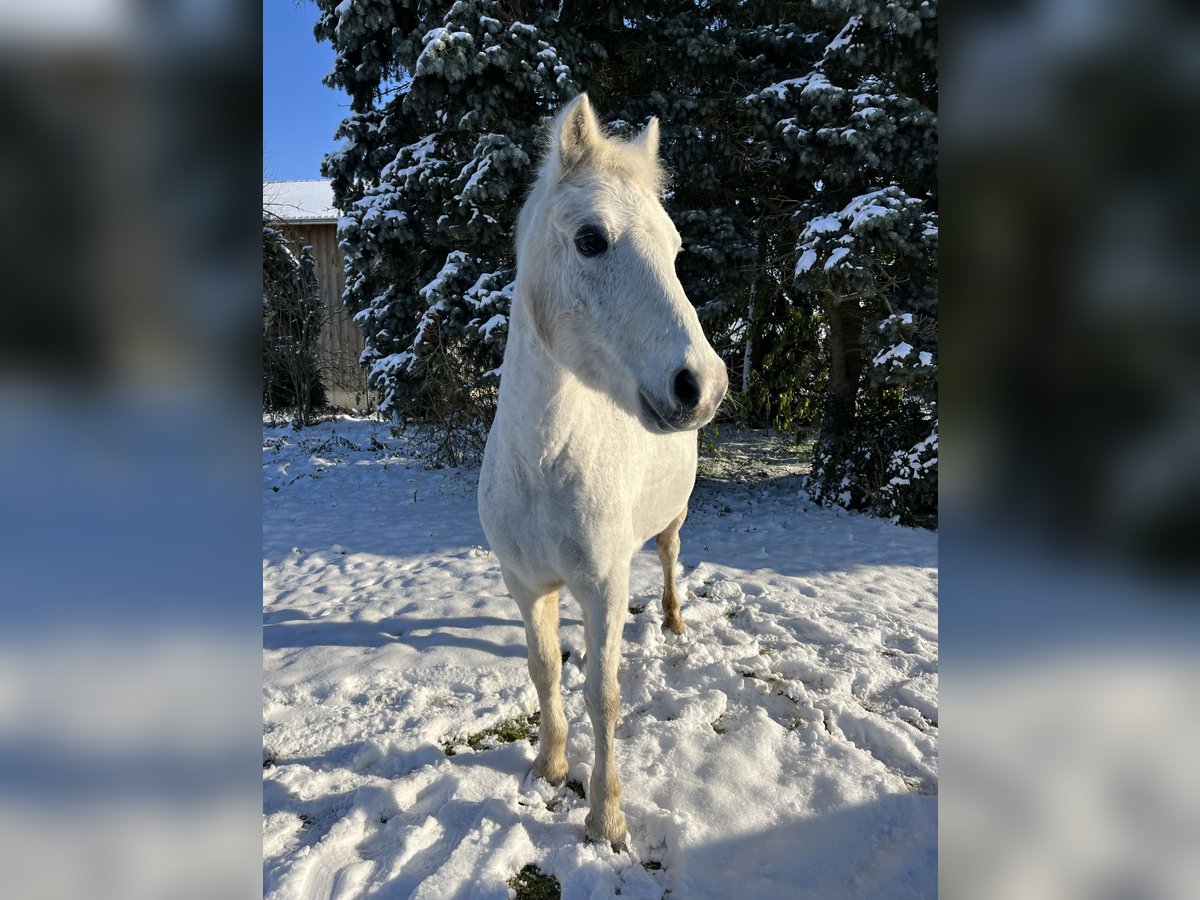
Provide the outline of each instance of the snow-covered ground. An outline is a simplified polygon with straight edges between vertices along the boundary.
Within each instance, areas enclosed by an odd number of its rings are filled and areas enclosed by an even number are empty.
[[[782,447],[747,435],[724,439],[716,461],[704,461],[682,537],[680,584],[687,637],[665,639],[659,628],[661,572],[652,541],[634,560],[620,680],[622,696],[617,752],[630,835],[628,855],[582,841],[586,802],[565,785],[557,789],[527,774],[536,751],[528,741],[466,743],[469,736],[536,711],[536,696],[526,671],[523,628],[477,522],[474,470],[428,470],[415,463],[386,423],[342,418],[301,432],[264,428],[264,892],[278,898],[385,896],[441,899],[512,896],[507,882],[529,862],[559,879],[563,897],[684,898],[917,898],[937,895],[937,534],[809,505],[800,489],[799,466]],[[582,628],[577,605],[565,593],[561,615],[570,780],[588,785],[594,740],[582,698]]]

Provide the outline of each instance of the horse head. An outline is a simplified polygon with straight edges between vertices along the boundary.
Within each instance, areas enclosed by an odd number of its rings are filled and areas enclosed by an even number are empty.
[[[674,261],[682,246],[679,234],[662,206],[663,171],[658,158],[658,124],[655,118],[631,141],[618,140],[603,133],[585,93],[568,104],[553,121],[546,160],[518,224],[518,290],[526,299],[538,339],[552,358],[591,388],[605,393],[654,433],[694,430],[711,421],[729,385],[725,365],[707,340],[676,273]]]

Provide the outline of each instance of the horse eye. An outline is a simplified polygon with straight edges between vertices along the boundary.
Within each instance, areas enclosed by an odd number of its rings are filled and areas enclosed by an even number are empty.
[[[574,243],[580,254],[586,257],[594,257],[604,252],[609,244],[596,228],[592,226],[585,226],[578,231],[575,237]]]

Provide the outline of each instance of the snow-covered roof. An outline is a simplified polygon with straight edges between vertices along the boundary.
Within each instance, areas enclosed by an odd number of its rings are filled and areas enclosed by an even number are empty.
[[[331,183],[326,179],[263,182],[263,209],[288,222],[299,223],[336,222],[340,215],[334,204]]]

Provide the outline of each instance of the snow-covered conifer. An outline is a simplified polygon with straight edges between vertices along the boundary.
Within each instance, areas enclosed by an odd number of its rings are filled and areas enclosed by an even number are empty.
[[[490,416],[503,348],[514,267],[513,235],[516,215],[532,176],[543,119],[581,89],[546,34],[555,10],[531,5],[527,18],[514,17],[511,6],[490,0],[458,0],[452,3],[394,3],[381,0],[318,0],[322,13],[315,34],[332,43],[338,57],[327,82],[351,95],[351,112],[337,132],[344,142],[323,164],[346,214],[339,224],[339,239],[346,254],[346,301],[367,337],[363,358],[372,385],[382,394],[381,410],[415,422],[437,421],[441,436],[437,455],[444,461],[459,462],[479,449]]]
[[[367,337],[364,359],[385,411],[459,431],[448,458],[461,459],[479,446],[492,409],[511,298],[514,220],[533,174],[543,122],[569,98],[586,89],[615,135],[631,135],[653,115],[661,122],[660,152],[670,176],[664,201],[685,242],[676,268],[710,338],[729,366],[737,399],[729,405],[745,423],[790,428],[820,423],[811,492],[822,501],[878,510],[906,522],[931,523],[935,514],[937,407],[937,0],[827,0],[785,5],[725,0],[679,4],[445,2],[318,0],[317,37],[332,42],[338,58],[326,81],[351,96],[351,110],[338,132],[344,143],[324,163],[346,215],[338,227],[348,269],[346,297]]]
[[[854,508],[873,508],[907,523],[932,524],[936,516],[937,351],[937,139],[936,0],[818,0],[814,5],[827,16],[823,48],[812,65],[795,76],[759,89],[746,97],[770,139],[770,154],[808,182],[808,191],[795,193],[795,284],[820,319],[827,375],[811,488],[815,498]]]

